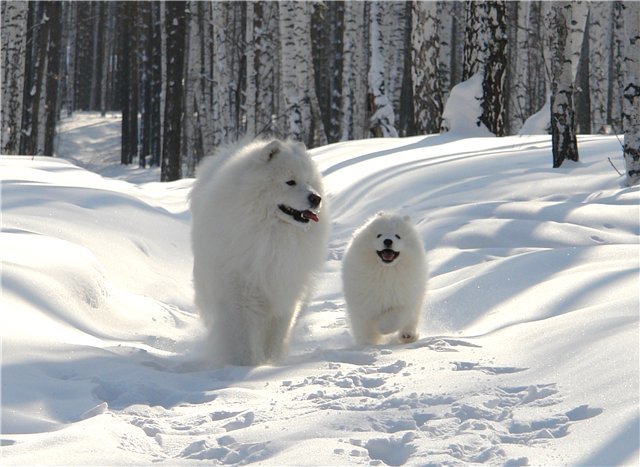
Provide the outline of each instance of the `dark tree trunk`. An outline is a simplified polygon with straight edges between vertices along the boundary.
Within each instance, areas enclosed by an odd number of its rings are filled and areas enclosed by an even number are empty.
[[[105,44],[105,24],[107,17],[107,2],[101,1],[95,3],[92,12],[94,17],[93,30],[93,46],[91,76],[90,99],[90,110],[101,110],[102,106],[101,101],[101,92],[103,76],[103,69],[102,64],[104,60]]]
[[[162,87],[162,58],[161,15],[160,2],[154,0],[151,4],[151,74],[150,78],[151,90],[151,115],[150,119],[151,129],[150,156],[150,165],[155,166],[160,166],[161,155],[162,151],[162,115],[161,111]]]
[[[59,83],[61,32],[62,32],[61,15],[61,2],[58,1],[46,2],[45,11],[50,21],[49,47],[47,65],[47,75],[45,105],[45,123],[44,154],[48,156],[53,156],[58,96]]]
[[[118,14],[120,22],[120,30],[119,34],[121,42],[120,46],[119,63],[119,69],[120,75],[119,79],[120,87],[120,96],[122,117],[121,146],[121,163],[125,165],[131,163],[130,156],[131,151],[129,147],[130,142],[129,129],[129,115],[131,111],[129,99],[130,89],[131,84],[129,79],[130,71],[129,51],[131,46],[129,36],[131,29],[131,25],[129,20],[128,9],[125,3],[119,4],[119,10]]]
[[[165,3],[165,24],[167,36],[166,45],[167,68],[166,73],[166,94],[161,175],[161,181],[171,181],[179,179],[181,175],[181,140],[184,102],[183,97],[183,84],[186,26],[186,14],[185,9],[188,4],[178,1],[170,1]]]
[[[399,132],[400,136],[410,136],[416,134],[416,128],[414,116],[414,102],[412,72],[413,63],[411,50],[412,40],[413,6],[412,2],[406,2],[405,7],[404,52],[403,71],[400,98],[399,121]]]
[[[39,16],[38,12],[41,7],[39,3],[33,2],[28,5],[26,40],[26,53],[24,75],[23,102],[19,148],[19,154],[29,154],[28,149],[30,142],[30,138],[32,131],[32,110],[33,92],[35,83],[34,70],[34,64],[36,61],[36,54],[35,45],[37,42],[36,24]]]
[[[486,10],[485,22],[487,30],[485,36],[487,41],[484,62],[482,113],[480,119],[491,132],[498,136],[504,136],[506,127],[506,79],[508,63],[506,20],[506,7],[503,1],[484,2]]]
[[[140,100],[141,104],[142,147],[139,159],[139,166],[143,168],[146,167],[146,162],[150,158],[151,146],[151,103],[152,97],[151,74],[152,74],[151,67],[152,42],[151,37],[152,33],[151,10],[151,4],[147,2],[141,2],[139,7],[138,26],[140,31],[139,46],[140,71],[139,75],[140,81],[140,88],[142,95]]]
[[[75,2],[77,29],[74,47],[75,47],[74,86],[74,109],[87,110],[91,110],[91,89],[93,62],[92,58],[94,35],[92,28],[94,24],[92,17],[94,6],[93,2]],[[125,29],[123,32],[128,33]]]

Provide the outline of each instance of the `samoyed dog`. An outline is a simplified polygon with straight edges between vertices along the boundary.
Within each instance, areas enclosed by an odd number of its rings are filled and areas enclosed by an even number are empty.
[[[276,361],[286,352],[290,332],[302,303],[310,292],[314,276],[325,260],[329,226],[327,210],[324,200],[321,176],[302,143],[274,139],[240,143],[224,148],[216,154],[204,159],[197,170],[197,177],[191,194],[192,232],[192,245],[194,256],[195,303],[209,331],[214,363],[218,364],[255,365]]]
[[[426,255],[420,239],[409,218],[387,213],[378,213],[356,231],[344,256],[342,271],[343,285],[350,327],[356,343],[360,345],[387,343],[395,338],[402,343],[414,342],[418,337],[418,327],[424,306],[427,283],[427,268]]]

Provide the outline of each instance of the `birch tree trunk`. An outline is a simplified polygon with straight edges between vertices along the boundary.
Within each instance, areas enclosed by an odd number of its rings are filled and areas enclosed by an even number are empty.
[[[591,100],[590,81],[589,76],[592,68],[589,60],[590,56],[590,44],[589,37],[590,33],[589,26],[589,14],[587,14],[587,20],[584,27],[582,37],[575,37],[580,40],[581,48],[577,62],[578,64],[574,81],[575,90],[574,93],[574,103],[576,118],[575,120],[577,133],[586,134],[590,134],[592,125],[591,122]]]
[[[215,147],[232,140],[232,125],[231,100],[233,93],[232,82],[233,66],[231,55],[232,44],[227,39],[228,25],[231,16],[229,4],[224,2],[212,2],[213,42],[213,101],[214,143]]]
[[[613,13],[612,2],[590,2],[589,31],[589,61],[590,65],[589,82],[591,108],[591,128],[594,133],[605,133],[607,126],[608,89],[610,78],[609,73],[611,57],[610,40],[612,32],[611,25],[611,17]]]
[[[507,72],[507,34],[505,1],[500,1],[484,2],[485,10],[485,20],[486,28],[485,37],[487,50],[484,54],[484,66],[482,112],[480,119],[491,132],[498,136],[504,136],[506,132],[506,98],[507,90],[505,85]]]
[[[19,143],[22,115],[22,107],[26,45],[26,38],[28,6],[25,2],[2,2],[2,25],[1,32],[2,50],[2,105],[1,128],[1,154],[19,154]]]
[[[467,8],[465,36],[464,79],[468,79],[478,73],[483,74],[482,85],[483,93],[481,106],[483,111],[479,119],[490,131],[498,136],[504,136],[505,130],[506,104],[505,100],[506,90],[507,57],[506,14],[504,1],[481,2],[467,1]]]
[[[544,52],[546,41],[544,31],[544,25],[545,15],[543,11],[543,2],[531,1],[528,8],[528,16],[527,41],[529,45],[536,44],[537,46],[526,48],[527,62],[528,66],[526,71],[527,77],[525,82],[527,91],[527,103],[525,109],[527,117],[532,115],[544,107],[547,103],[549,86],[547,84],[550,80],[550,71],[545,60]]]
[[[611,40],[611,50],[612,58],[608,72],[609,76],[608,103],[607,120],[615,133],[623,132],[622,116],[624,104],[624,99],[622,91],[625,85],[624,77],[625,40],[624,23],[625,3],[622,1],[614,1],[612,4],[613,13],[611,17],[611,25],[612,29]]]
[[[565,159],[578,161],[578,151],[575,130],[573,99],[573,77],[569,28],[571,20],[571,3],[567,1],[559,1],[554,3],[551,12],[551,27],[555,34],[552,53],[552,70],[553,74],[551,104],[551,120],[553,164],[554,168],[560,167]]]
[[[416,134],[414,113],[413,72],[412,40],[413,20],[413,3],[408,1],[404,5],[404,9],[402,17],[403,25],[402,29],[403,35],[403,39],[402,68],[400,82],[400,97],[397,109],[398,117],[398,123],[397,128],[401,136],[412,136]]]
[[[440,19],[442,7],[441,2],[426,2],[418,1],[413,3],[412,40],[411,52],[413,57],[412,64],[415,130],[420,134],[429,134],[439,132],[443,108],[443,93],[441,79],[441,71],[439,66],[440,44]]]
[[[383,20],[385,8],[382,2],[371,2],[370,7],[370,33],[369,54],[368,91],[367,101],[370,115],[369,132],[373,137],[399,137],[395,126],[395,117],[392,103],[388,95],[384,69],[385,63],[384,59]]]
[[[253,22],[252,26],[255,48],[253,59],[253,73],[255,77],[254,118],[254,126],[256,135],[273,132],[273,119],[277,112],[276,92],[277,84],[277,66],[278,12],[277,3],[260,0],[252,3],[253,9]]]
[[[363,45],[368,43],[368,37],[364,19],[369,5],[364,2],[347,1],[344,6],[344,26],[342,78],[341,124],[341,140],[360,139],[364,138],[367,133],[366,107],[367,85],[366,77],[368,67],[366,49]]]
[[[406,6],[408,2],[379,2],[380,24],[380,32],[382,47],[383,71],[385,76],[386,94],[390,101],[395,114],[396,130],[399,124],[399,111],[402,106],[401,101],[401,96],[404,70],[405,54],[411,54],[407,46],[411,44],[406,40],[407,16]],[[409,30],[412,25],[409,17]]]
[[[505,84],[506,100],[506,123],[505,134],[517,134],[524,122],[532,114],[527,114],[526,110],[529,91],[526,85],[529,67],[527,54],[522,52],[528,49],[527,34],[527,21],[528,9],[520,2],[506,2],[507,18],[508,52],[508,65],[507,80]]]
[[[481,71],[481,65],[485,60],[485,54],[487,41],[485,23],[485,13],[484,6],[479,2],[471,0],[467,0],[465,12],[465,34],[462,81],[466,81],[477,73]]]
[[[284,119],[285,124],[283,129],[286,136],[304,142],[309,148],[326,143],[326,138],[320,114],[319,106],[315,92],[311,51],[311,23],[310,12],[311,4],[306,2],[284,1],[279,3],[279,17],[281,44],[281,79]]]
[[[640,3],[627,1],[624,5],[625,10],[624,17],[625,44],[625,76],[623,116],[624,138],[624,156],[626,168],[626,182],[628,186],[637,185],[640,181],[640,25]]]

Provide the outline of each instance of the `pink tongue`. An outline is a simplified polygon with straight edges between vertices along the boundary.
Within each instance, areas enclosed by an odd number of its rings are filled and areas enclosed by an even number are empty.
[[[382,255],[384,260],[389,261],[394,259],[395,255],[393,251],[391,250],[383,250]]]
[[[303,217],[312,220],[316,222],[320,221],[319,220],[318,216],[314,213],[308,210],[306,210],[302,212]]]

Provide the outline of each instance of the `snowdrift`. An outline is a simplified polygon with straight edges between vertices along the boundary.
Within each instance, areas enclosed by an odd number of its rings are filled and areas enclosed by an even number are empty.
[[[158,172],[126,171],[101,162],[91,148],[72,145],[82,135],[99,145],[107,162],[117,150],[114,121],[84,117],[70,122],[59,148],[63,159],[8,157],[1,158],[2,196],[2,460],[6,465],[181,465],[206,463],[288,465],[374,465],[563,464],[606,465],[638,463],[638,354],[639,190],[622,186],[606,157],[620,158],[621,148],[615,137],[585,136],[579,139],[580,161],[552,170],[548,136],[467,138],[449,135],[339,143],[312,151],[323,173],[333,216],[332,235],[325,269],[315,295],[296,326],[290,356],[277,366],[210,368],[201,349],[204,331],[193,308],[187,198],[192,179],[163,185],[147,180]],[[405,346],[355,347],[348,332],[340,283],[340,261],[352,231],[372,214],[384,208],[412,216],[427,249],[431,276],[421,340]]]

